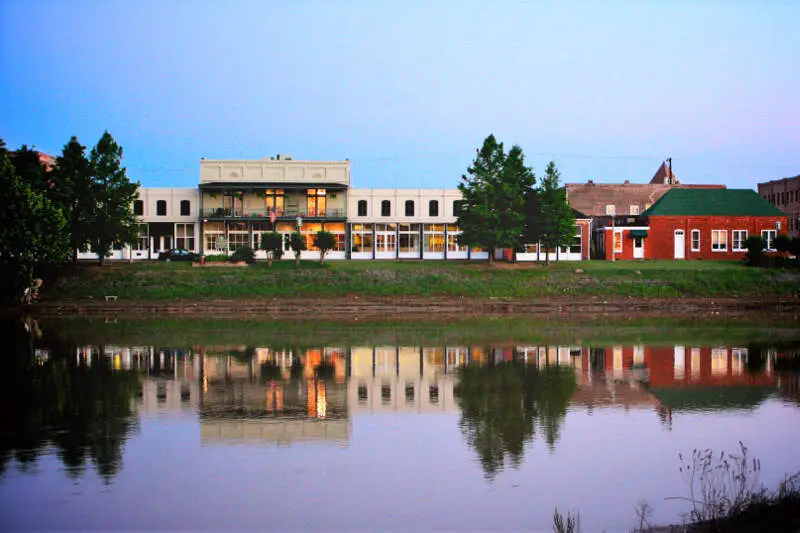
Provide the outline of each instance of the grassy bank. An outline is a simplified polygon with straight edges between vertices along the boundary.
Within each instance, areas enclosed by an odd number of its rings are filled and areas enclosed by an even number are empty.
[[[419,346],[454,345],[528,344],[536,345],[575,344],[602,346],[637,344],[660,345],[766,345],[777,348],[800,345],[800,331],[791,317],[771,317],[767,320],[749,319],[724,319],[705,317],[691,320],[652,318],[629,318],[586,320],[566,317],[532,320],[526,317],[482,318],[471,317],[458,320],[397,321],[383,320],[343,323],[320,320],[310,321],[241,319],[132,318],[110,321],[101,318],[69,317],[41,319],[41,330],[55,334],[64,342],[102,344],[154,344],[164,346],[231,345],[269,345],[275,347],[309,347],[327,345],[396,345]]]
[[[549,265],[500,263],[490,269],[485,262],[359,261],[332,262],[322,267],[317,262],[302,262],[300,268],[295,268],[293,261],[281,261],[268,268],[266,263],[256,263],[245,268],[193,267],[187,263],[158,263],[112,264],[104,267],[84,266],[66,272],[44,288],[43,299],[53,301],[78,301],[116,295],[120,299],[138,301],[162,301],[178,299],[258,298],[265,297],[330,297],[356,295],[367,297],[403,296],[428,297],[442,296],[494,298],[533,298],[597,296],[630,296],[644,298],[716,297],[800,297],[800,271],[746,267],[737,262],[683,261],[604,262],[590,261]]]

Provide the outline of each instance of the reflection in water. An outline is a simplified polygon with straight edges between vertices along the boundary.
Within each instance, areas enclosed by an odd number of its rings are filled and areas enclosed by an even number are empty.
[[[608,408],[655,410],[668,430],[676,413],[728,409],[753,409],[778,388],[783,396],[798,402],[798,374],[776,374],[776,368],[798,350],[775,350],[757,346],[540,346],[507,344],[486,346],[332,346],[290,350],[267,347],[211,346],[176,349],[150,346],[65,346],[50,338],[36,339],[16,326],[9,336],[12,352],[2,376],[3,434],[0,462],[3,470],[12,456],[22,470],[32,465],[45,446],[53,446],[71,476],[80,476],[90,461],[108,483],[121,467],[123,445],[138,423],[137,416],[176,411],[198,413],[201,442],[211,444],[243,442],[286,446],[308,441],[350,446],[353,416],[386,413],[458,413],[460,434],[476,454],[485,475],[490,479],[509,465],[518,467],[537,436],[552,453],[558,443],[568,409],[591,411]]]
[[[2,435],[0,442],[0,471],[4,471],[12,455],[22,470],[31,468],[47,446],[53,447],[71,477],[80,477],[85,470],[87,461],[93,463],[99,475],[108,483],[122,466],[122,448],[129,434],[137,427],[131,401],[140,388],[139,376],[131,371],[120,371],[113,366],[118,362],[112,357],[94,357],[89,353],[55,345],[48,349],[34,348],[30,337],[21,324],[6,324],[4,339],[8,350],[0,380],[0,395]]]
[[[519,361],[503,362],[493,364],[471,364],[462,368],[456,394],[459,399],[462,412],[460,426],[467,443],[476,449],[486,475],[490,477],[503,468],[507,457],[515,468],[520,464],[526,444],[532,440],[538,427],[548,445],[552,449],[559,436],[559,429],[567,410],[567,405],[575,390],[575,374],[570,369],[556,366],[539,368]]]

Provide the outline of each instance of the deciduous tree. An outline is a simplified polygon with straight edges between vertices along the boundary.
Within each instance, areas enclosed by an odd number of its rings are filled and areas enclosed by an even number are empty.
[[[298,268],[300,265],[300,256],[302,251],[307,249],[305,237],[299,232],[295,232],[291,234],[289,244],[295,255],[296,265]]]
[[[15,168],[8,156],[4,142],[0,139],[0,205],[4,207],[0,211],[0,276],[4,279],[2,297],[7,302],[20,302],[25,288],[30,287],[34,279],[43,268],[59,263],[65,259],[68,251],[68,240],[64,231],[65,221],[61,212],[42,192],[38,191],[16,174]]]
[[[268,266],[272,266],[273,259],[279,259],[282,257],[283,249],[283,237],[280,233],[272,232],[262,234],[261,243],[261,248],[267,252]]]

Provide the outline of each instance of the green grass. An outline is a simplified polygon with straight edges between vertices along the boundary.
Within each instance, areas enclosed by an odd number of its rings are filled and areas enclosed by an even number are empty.
[[[60,301],[81,300],[112,294],[126,300],[155,301],[179,299],[256,298],[264,297],[409,296],[433,296],[523,298],[602,296],[629,296],[649,298],[667,298],[717,296],[754,297],[800,296],[800,271],[746,267],[738,262],[682,261],[607,262],[603,261],[565,262],[545,266],[537,264],[498,265],[490,269],[485,262],[399,261],[349,261],[331,262],[322,267],[317,262],[303,261],[298,269],[292,260],[275,262],[270,269],[266,263],[257,263],[244,268],[196,268],[187,263],[144,263],[108,265],[104,267],[83,266],[44,287],[44,299]]]
[[[408,346],[514,344],[575,344],[605,346],[623,344],[673,345],[735,345],[762,344],[777,347],[800,347],[800,331],[792,317],[777,316],[729,319],[705,316],[689,320],[673,318],[572,318],[568,317],[548,318],[536,317],[470,318],[439,320],[374,320],[342,323],[329,320],[262,320],[250,318],[148,318],[136,317],[108,322],[103,318],[47,318],[40,321],[42,330],[74,343],[118,344],[155,344],[165,346],[222,345],[256,345],[267,344],[274,347],[307,347],[327,345],[403,345]]]

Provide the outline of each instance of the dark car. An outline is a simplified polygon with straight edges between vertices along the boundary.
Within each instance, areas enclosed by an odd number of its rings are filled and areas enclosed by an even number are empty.
[[[194,253],[184,249],[171,249],[160,253],[158,259],[161,261],[196,261],[198,256]]]

